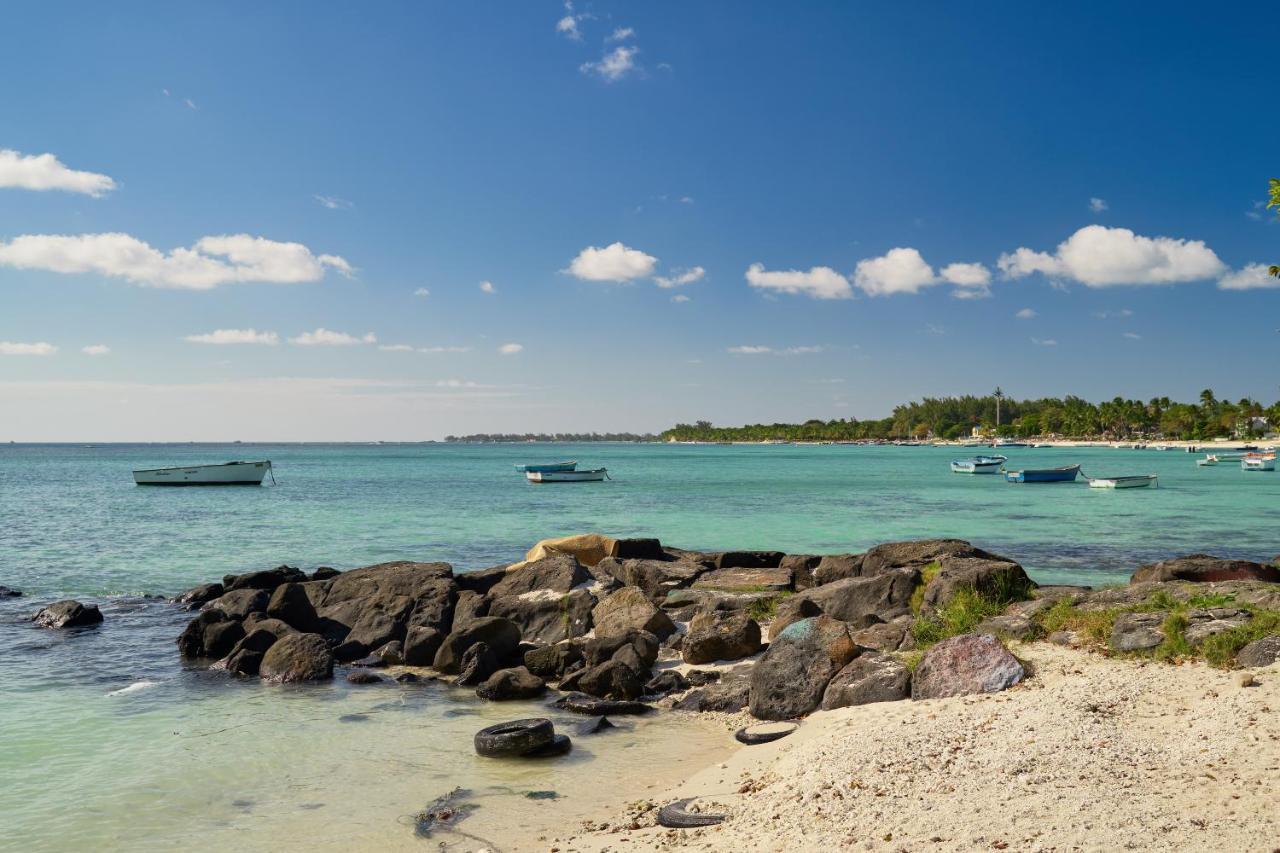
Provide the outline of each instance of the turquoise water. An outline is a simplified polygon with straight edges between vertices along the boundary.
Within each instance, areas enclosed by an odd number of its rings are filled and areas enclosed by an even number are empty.
[[[25,598],[0,600],[0,733],[0,814],[6,815],[5,846],[28,850],[65,848],[192,849],[423,849],[406,816],[455,784],[473,787],[490,798],[489,816],[552,815],[574,803],[530,806],[521,793],[536,788],[573,789],[573,774],[611,777],[636,764],[689,769],[724,747],[724,737],[681,722],[643,723],[614,741],[582,745],[567,764],[516,768],[477,760],[468,736],[487,721],[542,712],[539,705],[478,706],[465,692],[437,685],[353,688],[343,682],[297,691],[236,682],[180,665],[172,641],[189,615],[153,598],[229,573],[277,565],[352,567],[390,559],[446,560],[463,570],[514,561],[538,538],[588,531],[651,536],[687,548],[767,548],[809,553],[858,551],[879,542],[925,536],[959,536],[1020,560],[1039,582],[1121,582],[1140,563],[1195,551],[1270,560],[1278,547],[1273,534],[1280,474],[1243,472],[1231,464],[1201,470],[1187,453],[1101,449],[1009,449],[1012,467],[1081,463],[1089,474],[1159,473],[1160,489],[1112,492],[1075,485],[1010,485],[995,477],[952,475],[946,465],[957,449],[824,446],[250,446],[54,446],[0,445],[0,583],[26,591]],[[260,488],[168,489],[135,487],[131,468],[233,459],[272,458],[279,485]],[[64,596],[102,603],[107,622],[98,629],[68,633],[34,630],[25,619],[40,604]],[[612,482],[532,486],[511,470],[514,463],[564,458],[610,468]],[[671,755],[672,726],[685,738]]]

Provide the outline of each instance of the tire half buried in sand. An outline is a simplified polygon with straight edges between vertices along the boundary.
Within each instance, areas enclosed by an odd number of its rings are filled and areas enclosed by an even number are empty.
[[[771,742],[787,736],[798,730],[799,724],[788,722],[772,722],[742,728],[735,732],[735,739],[741,743],[748,745],[757,745]]]

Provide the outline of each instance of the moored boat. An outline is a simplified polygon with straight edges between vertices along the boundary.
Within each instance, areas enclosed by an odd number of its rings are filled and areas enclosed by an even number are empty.
[[[532,483],[577,482],[583,482],[602,481],[608,477],[607,468],[563,471],[526,471],[526,479]]]
[[[1245,456],[1241,461],[1241,469],[1247,471],[1275,471],[1276,458],[1275,454],[1254,454],[1252,453]]]
[[[950,463],[951,471],[955,473],[982,474],[999,474],[1003,464],[1007,461],[1007,457],[1000,455],[991,455],[989,456],[977,456],[962,460],[954,460]]]
[[[264,478],[272,473],[272,463],[268,460],[258,461],[239,461],[217,464],[134,470],[133,477],[137,485],[181,486],[261,485]]]
[[[1158,477],[1154,474],[1147,475],[1135,475],[1112,477],[1089,478],[1088,483],[1091,488],[1100,488],[1121,489],[1151,487],[1158,487]]]
[[[1018,471],[1005,471],[1005,477],[1008,482],[1023,483],[1067,482],[1074,481],[1079,473],[1080,465],[1073,465],[1047,469],[1026,469]]]
[[[521,473],[536,472],[555,472],[572,471],[576,469],[577,461],[561,461],[563,462],[520,464],[515,465],[516,471]]]

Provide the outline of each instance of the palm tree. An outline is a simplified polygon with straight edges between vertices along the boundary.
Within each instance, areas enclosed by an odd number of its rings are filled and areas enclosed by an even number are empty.
[[[997,435],[1000,424],[1001,410],[1001,401],[1005,398],[1005,394],[998,385],[992,394],[996,401],[996,420],[995,424]]]

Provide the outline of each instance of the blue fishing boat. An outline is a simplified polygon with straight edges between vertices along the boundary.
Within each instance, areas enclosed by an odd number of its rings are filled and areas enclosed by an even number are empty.
[[[1005,477],[1008,482],[1023,483],[1068,482],[1075,480],[1080,470],[1079,464],[1047,469],[1026,469],[1019,471],[1005,471]]]
[[[515,465],[516,471],[523,473],[535,472],[540,473],[565,472],[576,470],[577,461],[563,461],[561,462],[547,463],[521,464]]]
[[[1001,455],[983,455],[961,460],[953,460],[950,464],[952,473],[985,474],[995,474],[1000,473],[1001,467],[1009,458]]]

